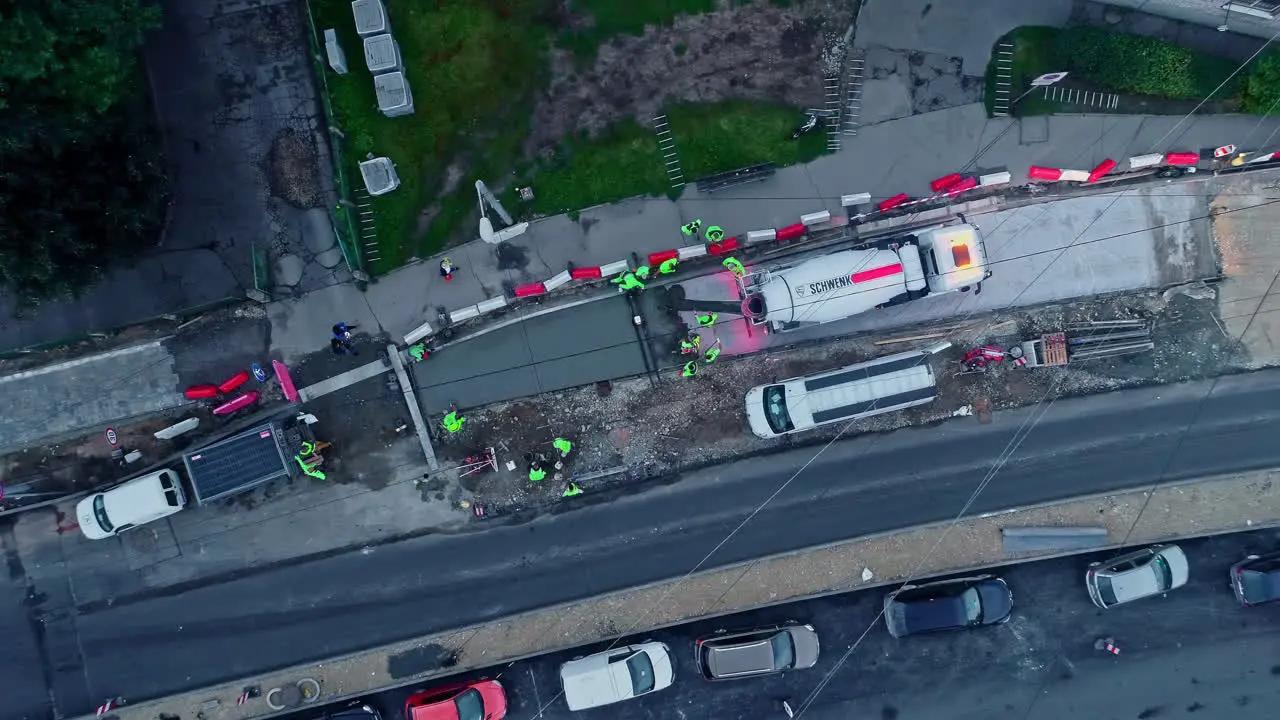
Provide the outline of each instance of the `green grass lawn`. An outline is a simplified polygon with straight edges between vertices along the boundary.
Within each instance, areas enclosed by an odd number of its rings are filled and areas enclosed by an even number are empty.
[[[578,58],[585,61],[593,58],[600,44],[619,34],[641,35],[647,25],[669,26],[676,16],[706,13],[716,9],[716,0],[572,0],[571,7],[576,12],[589,13],[594,21],[591,27],[575,30],[566,30],[560,33],[557,42],[561,47],[572,50]]]
[[[414,98],[415,114],[389,119],[378,112],[371,74],[365,68],[362,43],[355,31],[349,0],[309,0],[317,29],[334,28],[348,59],[349,73],[343,76],[324,68],[323,77],[332,106],[330,121],[343,135],[335,140],[349,186],[363,188],[357,164],[370,154],[392,158],[402,185],[389,194],[372,199],[379,259],[368,263],[367,271],[377,276],[403,264],[411,256],[426,257],[468,230],[476,207],[475,180],[482,179],[496,188],[513,174],[535,187],[536,201],[520,212],[546,214],[570,211],[638,195],[661,195],[670,191],[653,129],[630,122],[621,123],[598,139],[566,138],[555,161],[522,168],[522,144],[528,135],[533,95],[545,80],[546,53],[553,38],[547,0],[439,0],[433,3],[390,4],[388,12]],[[792,142],[788,134],[802,118],[798,109],[759,103],[733,102],[715,106],[676,106],[668,113],[687,180],[768,160],[783,165],[811,160],[824,152],[826,139],[820,132]],[[593,13],[596,24],[585,41],[593,54],[599,42],[619,33],[641,33],[646,24],[667,24],[678,14],[714,10],[716,0],[575,0],[580,10]],[[455,163],[467,169],[454,191],[445,194],[443,183],[449,167]],[[514,188],[505,189],[502,198],[515,211]],[[433,218],[423,218],[429,208],[438,210]],[[340,207],[339,216],[355,215]]]
[[[369,153],[388,156],[396,163],[402,184],[396,191],[372,200],[381,258],[370,269],[376,274],[400,265],[411,255],[428,253],[439,247],[475,203],[474,179],[491,171],[506,172],[516,162],[527,127],[531,97],[541,79],[548,34],[538,22],[541,0],[454,0],[450,2],[394,5],[388,8],[392,31],[399,45],[416,110],[413,115],[388,119],[378,112],[371,74],[367,71],[348,0],[313,0],[312,8],[318,28],[335,28],[351,69],[347,75],[325,72],[338,128],[344,133],[343,148],[351,185],[362,188],[357,163]],[[472,160],[471,171],[457,192],[442,201],[442,213],[428,230],[418,226],[421,213],[439,195],[445,169],[461,152]]]
[[[826,134],[817,132],[792,141],[790,131],[802,120],[801,110],[781,105],[738,101],[713,105],[684,105],[669,107],[667,114],[686,181],[759,163],[773,162],[780,166],[811,161],[826,152]],[[536,214],[557,214],[640,195],[656,196],[668,193],[670,188],[654,131],[631,121],[619,123],[600,138],[565,143],[555,161],[535,168],[524,179],[536,191],[532,209]]]
[[[1069,71],[1068,83],[1094,90],[1172,100],[1198,100],[1209,96],[1222,85],[1213,98],[1234,101],[1241,93],[1242,76],[1230,77],[1238,64],[1228,59],[1207,55],[1163,40],[1088,27],[1056,28],[1025,25],[1016,29],[996,42],[1013,41],[1014,53],[1011,68],[1011,99],[1017,98],[1030,87],[1030,81],[1040,74],[1058,71]],[[1044,100],[1039,93],[1032,93],[1018,103],[1015,114],[1024,116],[1054,113],[1062,109],[1060,104]],[[989,113],[993,107],[996,77],[995,52],[987,70],[985,100]]]

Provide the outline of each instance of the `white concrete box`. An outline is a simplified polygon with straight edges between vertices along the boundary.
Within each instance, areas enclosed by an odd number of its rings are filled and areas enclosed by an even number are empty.
[[[400,182],[392,161],[386,157],[378,157],[359,163],[360,172],[366,188],[370,195],[376,196],[388,193],[397,188]]]
[[[357,33],[363,37],[385,33],[389,30],[386,12],[381,0],[354,0],[351,5]]]
[[[398,46],[391,34],[386,33],[364,38],[364,53],[367,66],[374,75],[400,70],[400,64],[401,60]]]
[[[375,76],[374,83],[379,109],[386,117],[394,117],[412,114],[414,110],[414,106],[411,91],[403,72],[393,72]]]

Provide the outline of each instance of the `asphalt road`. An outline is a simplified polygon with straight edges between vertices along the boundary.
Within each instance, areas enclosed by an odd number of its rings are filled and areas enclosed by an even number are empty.
[[[75,627],[92,696],[152,697],[266,670],[676,576],[693,568],[790,477],[795,480],[709,559],[708,567],[954,516],[994,466],[1000,470],[969,510],[978,513],[1173,479],[1280,465],[1280,372],[1269,371],[1225,378],[1202,404],[1209,381],[1058,401],[1050,406],[997,414],[989,426],[964,417],[933,428],[913,429],[837,443],[815,458],[815,448],[801,448],[705,470],[630,496],[591,498],[574,510],[458,536],[430,536],[360,552],[275,568],[230,581],[168,595],[119,597],[111,604],[78,606]],[[11,677],[40,657],[13,651],[4,655],[0,671]],[[998,460],[1021,432],[1026,437],[1002,463]],[[1195,419],[1194,429],[1182,439],[1182,429]],[[67,715],[89,708],[63,707]]]
[[[647,336],[674,333],[674,320],[659,307],[661,293],[638,295],[638,309],[647,323],[639,335],[634,324],[632,307],[624,296],[589,302],[565,311],[545,314],[476,337],[455,348],[444,348],[424,362],[411,365],[420,402],[428,415],[445,413],[450,403],[466,408],[585,385],[603,380],[642,375],[652,369],[655,357],[648,346],[660,347],[662,340],[649,341]],[[668,366],[667,358],[659,358],[657,363]]]
[[[784,720],[780,702],[786,698],[807,720],[1081,720],[1123,720],[1191,717],[1271,720],[1280,701],[1280,607],[1238,607],[1227,584],[1227,567],[1249,553],[1280,549],[1280,532],[1262,531],[1181,543],[1192,565],[1189,584],[1165,595],[1101,612],[1089,602],[1082,578],[1086,563],[1107,553],[1011,566],[996,572],[1009,583],[1015,600],[1012,619],[1002,626],[897,640],[891,637],[877,618],[884,590],[874,590],[797,603],[636,636],[666,642],[675,656],[676,680],[671,688],[634,700],[587,712],[570,713],[559,694],[558,668],[563,661],[607,646],[580,648],[437,681],[442,684],[495,676],[508,692],[509,720],[559,720],[563,718],[630,720]],[[815,668],[778,676],[714,683],[702,681],[693,662],[693,642],[718,630],[767,626],[787,620],[809,623],[818,631],[823,651]],[[381,712],[383,720],[398,720],[411,687],[360,699]],[[1099,637],[1112,637],[1122,652],[1117,658],[1092,647]],[[321,715],[314,709],[280,720],[311,720]]]

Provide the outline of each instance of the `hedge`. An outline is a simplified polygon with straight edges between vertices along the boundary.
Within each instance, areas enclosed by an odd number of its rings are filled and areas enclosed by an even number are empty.
[[[1201,99],[1210,95],[1226,80],[1225,86],[1213,96],[1220,99],[1238,96],[1241,84],[1239,77],[1228,79],[1237,66],[1233,61],[1199,53],[1185,47],[1159,39],[1121,33],[1087,27],[1063,29],[1054,40],[1054,56],[1061,67],[1080,79],[1093,85],[1111,90],[1174,99]]]

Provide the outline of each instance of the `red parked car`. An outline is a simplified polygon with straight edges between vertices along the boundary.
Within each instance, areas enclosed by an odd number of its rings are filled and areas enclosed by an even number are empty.
[[[500,720],[507,715],[507,703],[505,691],[496,680],[482,680],[476,682],[449,686],[416,692],[407,699],[405,706],[404,720]]]

